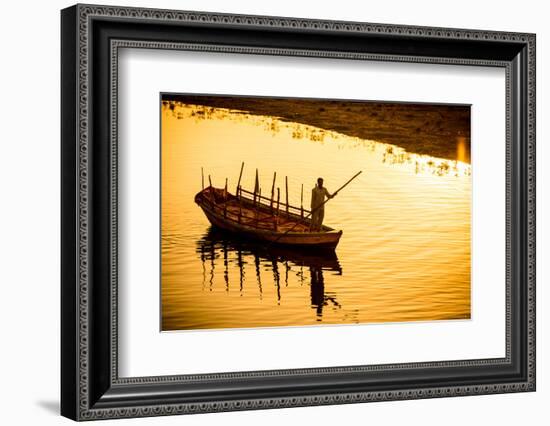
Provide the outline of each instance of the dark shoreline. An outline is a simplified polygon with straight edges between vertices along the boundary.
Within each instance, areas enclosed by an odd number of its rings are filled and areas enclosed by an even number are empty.
[[[162,94],[162,100],[246,111],[252,114],[274,116],[286,121],[297,122],[329,130],[333,130],[347,135],[397,145],[412,153],[423,154],[453,160],[457,160],[457,144],[460,137],[465,141],[464,161],[470,163],[470,106],[455,105],[402,103],[388,102],[350,101],[284,98],[194,95]]]

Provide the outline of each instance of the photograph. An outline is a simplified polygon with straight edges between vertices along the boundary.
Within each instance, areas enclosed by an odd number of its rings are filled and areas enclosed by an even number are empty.
[[[472,182],[470,146],[471,105],[439,104],[373,100],[273,97],[164,92],[160,94],[161,208],[160,243],[161,273],[161,331],[341,325],[422,321],[471,320],[471,220]]]

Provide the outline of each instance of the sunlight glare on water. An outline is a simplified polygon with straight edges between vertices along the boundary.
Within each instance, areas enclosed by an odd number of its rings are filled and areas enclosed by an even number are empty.
[[[296,326],[303,325],[463,319],[470,318],[470,260],[471,168],[467,163],[411,154],[396,146],[360,139],[298,123],[224,109],[165,102],[162,107],[162,236],[161,240],[162,270],[162,330]],[[234,194],[241,164],[244,160],[245,166],[242,184],[245,189],[253,190],[256,167],[259,172],[262,194],[270,194],[273,173],[277,172],[277,185],[284,192],[284,177],[288,175],[290,204],[300,206],[300,187],[304,183],[304,207],[309,208],[311,190],[318,177],[323,177],[328,191],[333,192],[359,170],[364,172],[326,206],[324,224],[344,232],[335,254],[317,257],[303,253],[269,250],[233,239],[212,229],[202,211],[194,202],[194,195],[201,190],[201,167],[204,167],[206,186],[210,175],[214,186],[222,188],[228,178],[228,190]]]

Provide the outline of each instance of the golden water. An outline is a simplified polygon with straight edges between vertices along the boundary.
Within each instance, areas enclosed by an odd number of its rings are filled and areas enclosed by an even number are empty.
[[[207,107],[165,103],[162,108],[162,204],[161,270],[162,330],[253,327],[460,319],[470,318],[470,245],[471,185],[470,166],[466,163],[410,154],[395,146],[354,138],[302,124],[285,122],[278,119]],[[259,170],[262,194],[270,195],[273,172],[277,171],[277,184],[284,195],[284,177],[288,175],[290,204],[300,205],[300,187],[304,183],[304,206],[309,207],[310,193],[318,176],[322,176],[329,191],[334,191],[360,169],[363,173],[326,206],[324,224],[344,231],[334,256],[316,257],[301,253],[273,250],[243,242],[214,230],[192,198],[201,188],[201,166],[205,171],[206,186],[210,175],[214,186],[223,187],[227,176],[230,193],[234,191],[242,161],[246,163],[241,185],[251,190],[254,184],[255,168]]]

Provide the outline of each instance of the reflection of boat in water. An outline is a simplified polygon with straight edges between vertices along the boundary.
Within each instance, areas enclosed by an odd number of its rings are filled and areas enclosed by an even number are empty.
[[[323,225],[320,230],[312,230],[311,220],[307,217],[310,212],[304,209],[292,206],[286,203],[281,210],[279,201],[275,202],[273,197],[269,199],[255,192],[251,193],[239,187],[236,195],[231,194],[225,189],[221,189],[208,186],[195,195],[195,202],[201,207],[211,224],[221,229],[232,232],[245,237],[267,242],[271,245],[292,246],[315,248],[335,249],[343,232]]]
[[[212,252],[218,250],[225,252],[232,252],[243,255],[248,255],[257,257],[261,260],[265,260],[283,262],[290,262],[294,265],[332,271],[341,274],[342,270],[338,260],[337,253],[333,250],[302,250],[288,246],[259,244],[255,239],[238,238],[232,233],[213,227],[211,227],[198,243],[199,252],[204,253]]]
[[[310,284],[310,307],[315,309],[318,320],[322,319],[323,307],[330,304],[337,308],[341,307],[337,301],[335,293],[325,292],[325,283],[324,272],[330,272],[334,275],[342,275],[342,269],[334,250],[301,250],[287,246],[259,244],[255,239],[236,238],[234,234],[211,226],[203,237],[197,241],[197,252],[200,256],[204,270],[204,286],[209,282],[212,287],[216,273],[222,274],[228,292],[230,285],[238,286],[241,293],[245,285],[250,284],[252,278],[258,287],[259,297],[263,297],[265,282],[262,284],[262,272],[271,271],[277,294],[277,303],[281,302],[284,287],[288,287],[289,279],[289,274],[295,274],[298,278],[301,285]],[[238,282],[230,282],[230,269],[234,269],[238,269]],[[252,270],[252,274],[244,268]]]

